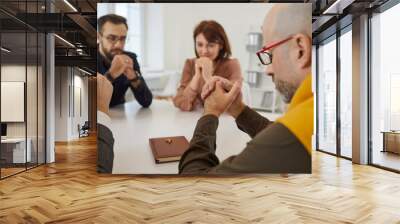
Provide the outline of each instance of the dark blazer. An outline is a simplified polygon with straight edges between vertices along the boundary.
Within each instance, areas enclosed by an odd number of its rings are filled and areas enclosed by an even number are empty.
[[[153,97],[151,92],[142,76],[141,78],[140,76],[141,84],[134,89],[125,75],[121,75],[112,83],[113,87],[113,92],[112,97],[110,103],[110,107],[125,103],[125,94],[128,88],[130,88],[139,104],[145,107],[149,107],[152,102]],[[97,56],[97,72],[104,75],[108,71],[111,66],[98,51]],[[133,69],[141,74],[139,63],[138,63],[136,54],[129,52],[123,52],[127,55],[132,59],[134,64]]]
[[[97,126],[97,172],[102,173],[112,173],[114,154],[113,148],[114,144],[114,140],[113,135],[110,129],[102,124],[98,123]]]

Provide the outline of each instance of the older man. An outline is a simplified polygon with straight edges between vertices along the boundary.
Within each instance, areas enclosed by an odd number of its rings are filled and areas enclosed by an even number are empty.
[[[189,149],[185,152],[180,161],[178,173],[185,174],[216,173],[224,174],[247,173],[311,173],[311,138],[313,131],[313,94],[311,88],[311,59],[312,49],[311,26],[311,4],[276,4],[265,18],[262,29],[264,42],[264,46],[257,54],[262,64],[267,65],[266,72],[273,80],[278,91],[283,95],[285,100],[289,105],[286,113],[274,122],[270,121],[243,104],[240,89],[240,83],[233,84],[226,80],[215,77],[204,87],[202,95],[205,99],[204,114],[198,121]],[[216,148],[216,132],[218,125],[218,117],[226,111],[235,118],[238,128],[249,134],[252,139],[240,154],[230,157],[221,163],[215,154]],[[234,139],[226,139],[226,141],[234,141]]]

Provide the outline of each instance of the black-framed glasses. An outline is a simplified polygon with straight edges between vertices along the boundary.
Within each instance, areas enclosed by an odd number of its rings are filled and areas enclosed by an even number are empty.
[[[119,41],[124,44],[128,39],[127,36],[122,36],[112,35],[108,35],[104,37],[106,38],[105,39],[109,42],[114,45]],[[103,38],[103,35],[102,36]]]
[[[269,52],[267,51],[279,45],[284,43],[289,40],[293,38],[293,36],[291,36],[287,38],[277,42],[274,42],[269,45],[264,47],[256,53],[260,61],[263,65],[268,65],[272,63],[272,54]]]

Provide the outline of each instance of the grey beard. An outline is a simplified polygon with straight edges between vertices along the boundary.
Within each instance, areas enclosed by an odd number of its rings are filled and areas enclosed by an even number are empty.
[[[297,87],[290,83],[283,81],[279,80],[275,80],[276,89],[280,92],[283,97],[283,101],[288,104],[289,103],[290,103],[297,89]]]

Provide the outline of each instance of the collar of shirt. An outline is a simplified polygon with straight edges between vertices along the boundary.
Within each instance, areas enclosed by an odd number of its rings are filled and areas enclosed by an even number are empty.
[[[277,121],[287,127],[299,140],[304,146],[311,155],[312,144],[312,140],[314,124],[314,98],[311,86],[312,80],[311,73],[305,78],[293,97],[291,103],[289,104],[287,112],[281,117]]]

